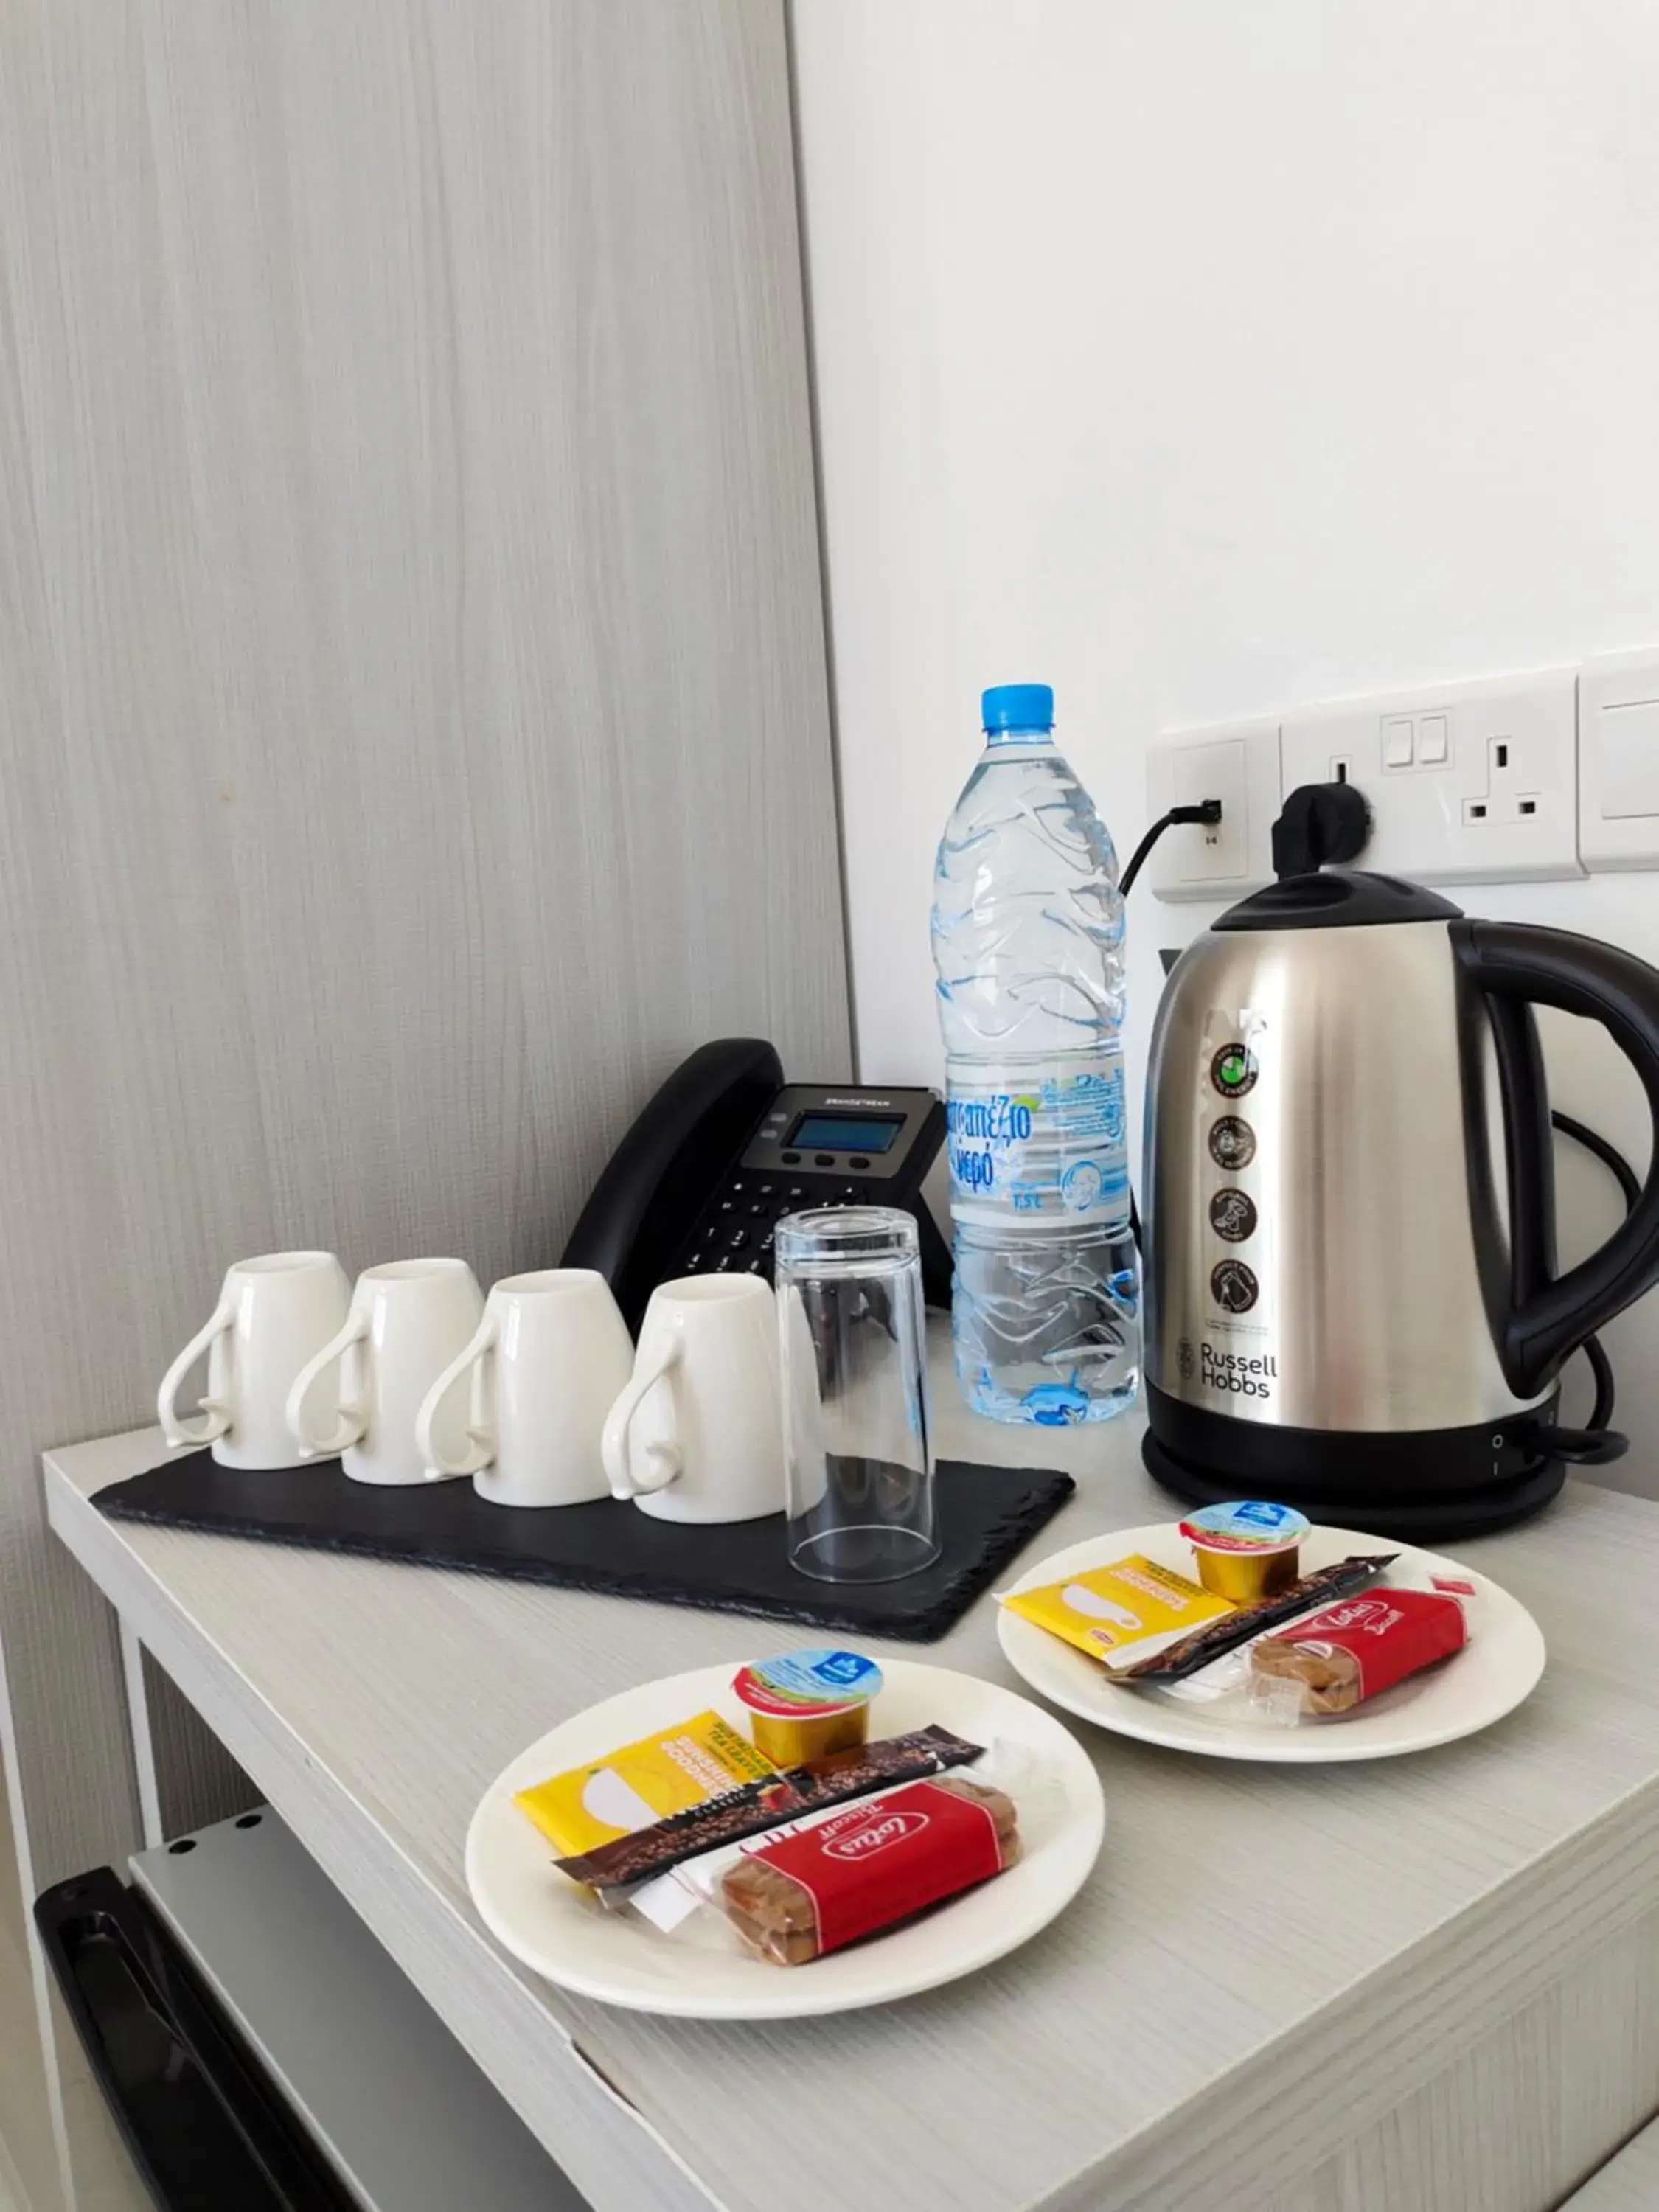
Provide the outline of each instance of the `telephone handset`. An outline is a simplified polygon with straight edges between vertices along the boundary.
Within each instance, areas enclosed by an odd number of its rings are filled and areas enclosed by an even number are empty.
[[[781,1215],[826,1205],[886,1205],[912,1212],[919,1222],[925,1285],[929,1303],[949,1304],[951,1257],[921,1190],[945,1134],[945,1106],[929,1089],[786,1084],[775,1048],[760,1039],[715,1040],[692,1052],[642,1109],[605,1168],[569,1237],[561,1265],[595,1268],[609,1279],[629,1328],[636,1333],[652,1291],[663,1280],[699,1273],[748,1273],[771,1279],[774,1231]]]

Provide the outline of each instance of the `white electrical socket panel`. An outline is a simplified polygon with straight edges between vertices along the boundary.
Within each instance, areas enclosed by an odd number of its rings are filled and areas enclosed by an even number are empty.
[[[1579,747],[1580,854],[1590,871],[1659,868],[1659,649],[1597,659],[1585,664],[1579,676]]]
[[[1300,784],[1345,780],[1359,787],[1372,812],[1371,836],[1356,866],[1428,884],[1579,878],[1578,784],[1576,672],[1567,668],[1486,682],[1448,685],[1316,706],[1284,717],[1280,732],[1282,791],[1285,797]]]
[[[1253,721],[1165,735],[1148,754],[1148,820],[1156,820],[1170,808],[1219,798],[1224,811],[1219,825],[1175,824],[1164,833],[1146,862],[1152,888],[1163,900],[1233,900],[1273,880],[1270,830],[1281,805],[1279,722]]]

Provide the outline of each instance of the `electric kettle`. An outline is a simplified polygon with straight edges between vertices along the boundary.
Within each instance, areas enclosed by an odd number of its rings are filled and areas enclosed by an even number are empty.
[[[1380,874],[1335,869],[1289,876],[1232,908],[1184,953],[1170,975],[1154,1031],[1148,1080],[1143,1238],[1146,1268],[1146,1464],[1164,1486],[1190,1502],[1264,1495],[1380,1534],[1431,1539],[1475,1533],[1521,1519],[1556,1494],[1568,1460],[1614,1456],[1620,1441],[1557,1425],[1559,1371],[1567,1355],[1659,1279],[1659,1164],[1614,1236],[1565,1275],[1555,1272],[1551,1117],[1533,1006],[1544,1004],[1601,1022],[1639,1073],[1659,1132],[1659,971],[1607,943],[1551,929],[1473,919],[1426,889]]]

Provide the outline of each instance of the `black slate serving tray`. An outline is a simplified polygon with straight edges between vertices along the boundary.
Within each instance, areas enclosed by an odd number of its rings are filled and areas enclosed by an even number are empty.
[[[617,1500],[547,1509],[505,1508],[483,1500],[466,1480],[412,1486],[378,1486],[349,1480],[336,1459],[270,1472],[224,1468],[204,1449],[180,1455],[96,1493],[94,1504],[111,1518],[447,1568],[924,1643],[941,1638],[1073,1493],[1073,1478],[1059,1471],[1003,1468],[947,1460],[938,1463],[936,1492],[943,1553],[933,1566],[896,1583],[867,1586],[824,1584],[801,1575],[787,1561],[782,1514],[752,1522],[696,1527],[659,1522]]]

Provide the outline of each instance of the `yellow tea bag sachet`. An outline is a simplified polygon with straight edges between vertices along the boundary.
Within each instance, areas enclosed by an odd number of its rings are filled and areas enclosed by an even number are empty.
[[[1000,1604],[1103,1662],[1131,1645],[1139,1647],[1151,1638],[1181,1635],[1235,1610],[1234,1605],[1181,1575],[1138,1554],[1105,1566],[1079,1571],[1062,1582],[999,1596]]]
[[[516,1794],[515,1802],[562,1857],[579,1855],[777,1771],[775,1763],[713,1709]]]

